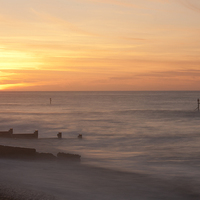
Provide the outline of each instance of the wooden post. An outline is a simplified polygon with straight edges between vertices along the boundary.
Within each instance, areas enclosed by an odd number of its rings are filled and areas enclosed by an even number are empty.
[[[62,137],[62,132],[59,132],[57,135],[57,136],[60,140]]]
[[[197,101],[198,107],[197,108],[199,112],[199,110],[200,100],[198,98]]]

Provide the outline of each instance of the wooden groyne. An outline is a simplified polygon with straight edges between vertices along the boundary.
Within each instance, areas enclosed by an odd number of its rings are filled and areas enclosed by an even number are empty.
[[[56,156],[51,153],[40,153],[35,150],[37,149],[29,148],[17,147],[0,145],[0,159],[13,159],[32,160],[46,160],[70,161],[80,161],[81,156],[77,154],[72,154],[60,152]]]
[[[12,128],[7,131],[0,131],[0,138],[11,138],[18,139],[16,138],[23,139],[38,139],[38,130],[34,130],[36,131],[33,133],[15,133],[14,135],[13,130],[13,128]],[[58,132],[57,137],[58,139],[62,139],[62,132]],[[79,134],[78,137],[80,139],[82,139],[83,135],[82,137],[82,134]]]
[[[11,128],[10,130],[6,131],[0,131],[0,137],[7,138],[19,138],[24,139],[22,138],[27,139],[37,139],[38,137],[38,130],[37,130],[33,133],[21,133],[13,134],[13,129]]]
[[[8,146],[0,145],[0,158],[18,159],[21,159],[34,158],[36,154],[36,150],[31,148],[27,148],[17,147]]]

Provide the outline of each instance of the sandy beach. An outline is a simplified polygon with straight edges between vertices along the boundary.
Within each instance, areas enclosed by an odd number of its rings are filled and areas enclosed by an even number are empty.
[[[0,185],[0,199],[15,200],[21,199],[32,200],[46,199],[51,200],[76,200],[81,199],[90,200],[100,200],[104,199],[115,200],[127,199],[144,200],[161,200],[176,199],[187,200],[198,199],[200,198],[199,185],[195,185],[187,184],[187,180],[162,180],[158,178],[143,174],[122,172],[79,164],[71,164],[67,162],[38,162],[40,161],[34,162],[11,160],[4,160],[0,159],[0,174],[1,178]]]

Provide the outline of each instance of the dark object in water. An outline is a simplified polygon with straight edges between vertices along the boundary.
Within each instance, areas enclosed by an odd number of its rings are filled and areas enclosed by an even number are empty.
[[[59,132],[57,135],[57,136],[60,140],[62,137],[62,132]]]
[[[14,147],[10,146],[6,146],[0,145],[0,158],[4,158],[17,159],[31,159],[35,158],[36,154],[36,149],[28,148]]]
[[[82,134],[79,134],[78,137],[80,139],[82,139]]]
[[[76,154],[62,153],[58,152],[57,157],[50,153],[42,153],[36,152],[36,149],[28,148],[16,147],[0,145],[0,158],[9,159],[13,159],[38,160],[55,160],[74,161],[80,161],[80,157],[82,156]]]
[[[57,158],[60,160],[65,161],[80,161],[80,158],[81,156],[77,154],[72,154],[60,152],[57,154]]]
[[[17,134],[13,134],[13,129],[11,128],[10,130],[6,131],[0,131],[0,137],[9,138],[14,138],[29,139],[37,139],[38,137],[38,130],[37,130],[33,133],[23,133],[23,134],[21,133]]]

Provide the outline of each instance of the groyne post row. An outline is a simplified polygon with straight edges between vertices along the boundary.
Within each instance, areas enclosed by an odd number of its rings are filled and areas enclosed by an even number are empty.
[[[36,131],[33,133],[21,133],[13,134],[13,129],[11,128],[10,130],[6,131],[0,131],[0,137],[9,138],[20,138],[33,139],[37,139],[38,137],[38,130],[34,130]]]
[[[0,131],[0,138],[14,138],[18,139],[16,138],[27,139],[38,139],[38,130],[34,130],[36,131],[33,133],[21,133],[13,134],[13,128],[12,128],[7,131]],[[57,135],[58,139],[62,139],[62,132],[59,132]],[[79,134],[78,137],[80,139],[82,139],[82,134]]]

